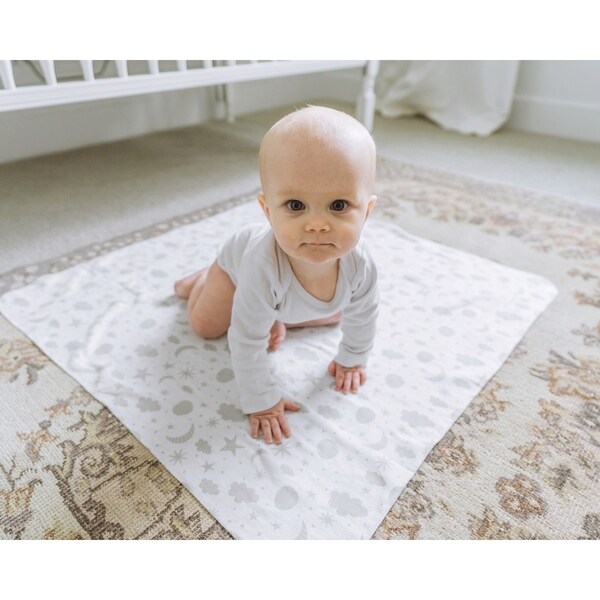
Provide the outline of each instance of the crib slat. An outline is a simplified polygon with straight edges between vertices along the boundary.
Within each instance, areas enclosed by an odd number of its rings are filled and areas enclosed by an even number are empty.
[[[208,68],[212,68],[213,66],[213,61],[211,60],[204,60],[202,61],[203,65],[203,68],[207,69]]]
[[[178,72],[179,71],[186,71],[187,69],[187,61],[185,60],[176,60]]]
[[[53,86],[57,85],[57,81],[54,66],[54,61],[44,60],[40,60],[39,62],[47,85]]]
[[[122,60],[115,60],[116,70],[117,68],[118,77],[123,78],[124,78],[128,77],[127,62],[128,61]]]
[[[9,60],[0,60],[0,78],[2,81],[4,89],[16,89],[14,78],[11,61]]]
[[[82,70],[83,76],[85,81],[94,81],[95,79],[93,68],[93,61],[89,60],[79,60]]]
[[[148,60],[149,72],[154,75],[159,74],[159,68],[158,61],[156,60]]]
[[[227,83],[225,86],[225,109],[227,121],[232,124],[235,120],[233,108],[234,96],[234,89],[232,84]],[[226,60],[226,67],[231,67],[236,64],[236,60]]]

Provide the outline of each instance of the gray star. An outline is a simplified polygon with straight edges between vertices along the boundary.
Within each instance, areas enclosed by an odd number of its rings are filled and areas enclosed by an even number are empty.
[[[207,424],[209,427],[213,427],[217,426],[218,423],[216,419],[215,418],[211,418],[207,423]]]
[[[382,457],[377,460],[376,461],[376,469],[379,470],[384,470],[388,467],[390,463],[389,462],[385,457]]]
[[[163,365],[163,367],[166,371],[167,370],[174,367],[174,364],[168,362]]]
[[[136,375],[135,374],[134,378],[139,378],[145,381],[145,378],[149,376],[149,373],[147,372],[147,368],[142,369],[144,370],[139,370],[138,368]]]
[[[231,451],[234,456],[236,455],[236,450],[242,448],[244,448],[244,446],[237,445],[236,441],[237,437],[238,436],[235,436],[231,439],[225,437],[225,446],[220,450],[223,451]]]
[[[274,521],[271,525],[273,526],[274,530],[280,529],[281,525],[279,523],[275,522]]]
[[[263,475],[264,477],[264,472],[260,470],[256,470],[255,473],[256,478],[258,479],[262,479]]]
[[[328,526],[332,524],[334,519],[333,518],[329,513],[328,513],[321,515],[321,517],[320,518],[323,523]]]
[[[182,451],[177,451],[175,452],[170,457],[171,461],[177,464],[177,463],[182,462],[186,459],[184,452]]]
[[[179,377],[182,379],[189,379],[193,377],[194,371],[194,370],[190,368],[187,368],[179,372]]]
[[[206,461],[203,466],[204,470],[205,473],[213,469],[214,465],[214,463],[209,463]]]
[[[257,516],[255,512],[252,512],[250,515],[250,520],[256,520],[257,518]]]
[[[275,453],[281,455],[290,454],[289,450],[283,445],[276,446]]]

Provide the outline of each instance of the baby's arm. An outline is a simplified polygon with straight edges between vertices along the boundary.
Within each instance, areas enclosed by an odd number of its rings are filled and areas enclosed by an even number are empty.
[[[379,303],[376,266],[365,250],[365,260],[360,271],[353,282],[353,291],[351,301],[343,312],[341,323],[343,335],[336,357],[329,365],[328,371],[335,379],[336,390],[346,393],[351,392],[356,393],[361,385],[366,382],[366,366],[369,354],[374,344]]]
[[[301,407],[283,398],[273,376],[272,356],[267,352],[270,329],[277,316],[276,303],[269,278],[269,266],[259,259],[241,269],[233,301],[231,324],[228,333],[228,340],[231,353],[232,364],[239,393],[241,409],[248,415],[251,435],[256,438],[261,431],[266,443],[281,443],[283,439],[282,434],[289,438],[291,432],[285,416],[285,410],[297,411]]]

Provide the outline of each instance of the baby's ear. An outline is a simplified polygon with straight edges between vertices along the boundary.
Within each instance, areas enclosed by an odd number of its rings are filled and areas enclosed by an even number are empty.
[[[372,195],[369,200],[367,210],[365,217],[365,221],[368,218],[371,212],[375,206],[377,201],[377,197],[376,195]]]
[[[266,198],[263,192],[261,191],[258,195],[257,199],[260,206],[268,220],[270,221],[270,217],[269,208],[266,201]]]

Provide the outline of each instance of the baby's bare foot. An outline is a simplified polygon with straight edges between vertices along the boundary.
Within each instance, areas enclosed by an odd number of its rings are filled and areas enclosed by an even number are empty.
[[[283,322],[275,321],[270,331],[270,335],[268,347],[268,351],[273,351],[277,350],[286,337],[286,326]]]
[[[183,299],[187,299],[190,295],[192,289],[197,280],[202,276],[205,275],[209,268],[205,268],[185,277],[182,279],[175,282],[174,287],[174,291],[179,297]]]

